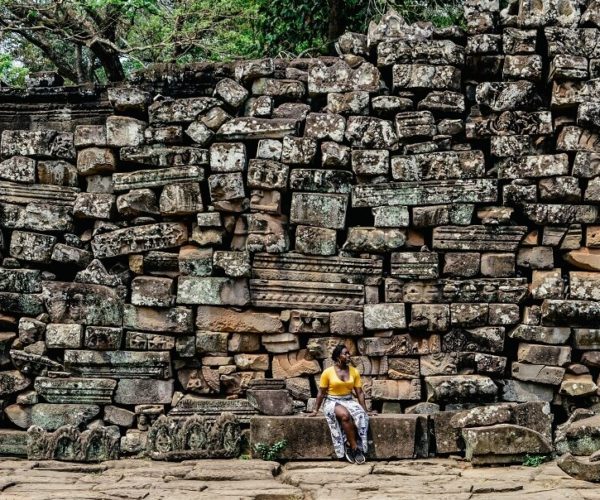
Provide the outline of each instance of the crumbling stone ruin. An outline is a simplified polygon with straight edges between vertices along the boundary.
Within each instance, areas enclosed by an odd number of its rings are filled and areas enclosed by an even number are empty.
[[[335,44],[340,57],[155,67],[126,85],[106,88],[63,87],[55,75],[35,75],[26,90],[0,87],[0,214],[2,265],[0,269],[0,454],[91,461],[144,452],[157,459],[236,456],[246,443],[289,441],[282,458],[321,458],[332,456],[325,422],[296,415],[312,406],[320,372],[329,365],[332,346],[345,342],[364,380],[369,404],[384,414],[372,419],[373,458],[398,458],[463,452],[476,463],[513,462],[528,454],[552,454],[589,455],[600,449],[598,374],[600,363],[600,50],[600,3],[571,1],[514,2],[501,12],[498,0],[465,2],[466,27],[435,28],[429,23],[408,24],[394,11],[370,26],[368,34],[347,33]]]

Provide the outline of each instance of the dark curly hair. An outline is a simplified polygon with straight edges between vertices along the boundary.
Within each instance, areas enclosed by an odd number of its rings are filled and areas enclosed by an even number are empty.
[[[337,362],[342,351],[342,350],[346,348],[347,347],[343,344],[338,344],[334,349],[332,353],[331,357],[334,362]]]

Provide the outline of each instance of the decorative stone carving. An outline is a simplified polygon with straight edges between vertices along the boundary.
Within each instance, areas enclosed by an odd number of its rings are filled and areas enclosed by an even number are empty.
[[[120,433],[118,427],[114,426],[104,427],[99,427],[81,432],[74,426],[63,426],[53,432],[47,432],[37,426],[33,426],[27,432],[27,459],[32,460],[55,460],[77,462],[98,462],[117,459],[119,455],[119,449]]]
[[[174,460],[208,458],[233,458],[238,456],[240,452],[241,433],[240,424],[232,413],[223,413],[216,420],[202,416],[193,416],[183,419],[175,419],[163,415],[156,420],[148,432],[146,451],[151,459],[158,460]]]

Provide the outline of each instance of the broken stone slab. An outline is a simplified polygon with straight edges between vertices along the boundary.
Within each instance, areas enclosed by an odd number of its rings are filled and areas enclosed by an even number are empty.
[[[461,70],[455,67],[447,65],[415,64],[394,64],[392,69],[393,79],[393,88],[397,90],[416,89],[451,90],[460,91],[461,81]]]
[[[498,163],[498,177],[502,179],[512,179],[529,178],[546,177],[556,175],[569,175],[569,160],[567,155],[563,153],[561,154],[513,157],[502,160]]]
[[[535,431],[521,426],[510,424],[498,424],[493,426],[483,427],[476,427],[463,429],[462,434],[465,441],[465,458],[475,463],[521,463],[525,455],[544,455],[552,453],[552,445],[543,435]]]
[[[571,348],[566,346],[554,346],[520,343],[518,348],[517,359],[525,363],[550,365],[557,366],[564,366],[571,362]]]
[[[66,425],[71,425],[78,426],[91,420],[100,413],[100,406],[93,404],[59,404],[39,403],[34,405],[33,404],[31,417],[32,425],[48,431],[52,431]]]
[[[364,283],[373,277],[379,276],[382,271],[382,260],[373,258],[343,257],[327,257],[309,256],[290,252],[279,255],[272,255],[264,253],[255,254],[253,263],[252,276],[256,278],[284,280],[337,282],[342,283]]]
[[[246,147],[244,143],[213,143],[210,148],[210,167],[212,172],[220,172],[224,173],[229,172],[243,171],[246,165],[247,159]]]
[[[15,229],[21,229],[35,231],[53,231],[68,232],[73,230],[73,209],[69,206],[56,205],[39,203],[29,203],[22,205],[0,203],[0,227]]]
[[[200,248],[190,245],[186,245],[179,248],[178,265],[180,273],[185,275],[200,276],[211,276],[213,269],[213,252],[212,248]]]
[[[327,93],[327,105],[324,110],[332,113],[346,115],[350,114],[357,115],[368,115],[370,97],[368,92],[356,91],[357,92],[337,93]]]
[[[250,442],[255,443],[273,443],[282,439],[286,439],[287,445],[280,454],[280,459],[295,460],[301,459],[308,460],[332,459],[335,455],[326,421],[323,417],[310,418],[299,416],[275,417],[260,416],[250,419]],[[428,442],[426,437],[425,426],[426,418],[421,415],[393,415],[389,414],[370,418],[370,426],[373,442],[369,446],[368,458],[379,459],[394,459],[423,457],[427,455]]]
[[[65,368],[84,377],[99,378],[147,378],[168,379],[171,374],[171,358],[169,352],[163,352],[105,351],[76,350],[65,350],[64,354]]]
[[[415,378],[410,380],[373,380],[371,388],[371,398],[374,400],[385,400],[389,401],[404,400],[419,400],[421,397],[421,385],[420,380]]]
[[[350,193],[353,179],[352,173],[347,171],[341,170],[303,169],[292,169],[290,174],[289,183],[291,189],[295,191],[306,191],[322,193],[335,193],[346,194]]]
[[[280,378],[284,379],[306,375],[313,375],[320,372],[321,368],[317,360],[313,359],[306,349],[301,350],[284,354],[276,354],[272,360],[272,372],[274,378]]]
[[[53,403],[97,404],[110,404],[112,400],[112,396],[117,383],[115,380],[108,379],[66,378],[58,378],[36,377],[34,384],[35,389],[40,396],[48,402]]]
[[[431,376],[425,377],[427,400],[429,402],[448,404],[451,403],[460,403],[471,402],[475,400],[479,402],[488,402],[496,399],[498,388],[490,377],[479,375],[452,375],[450,376]]]
[[[173,290],[173,280],[169,278],[144,276],[138,276],[131,281],[131,303],[136,306],[163,307],[171,307],[174,301]]]
[[[337,235],[336,230],[324,228],[298,225],[296,229],[295,240],[295,250],[303,254],[313,255],[331,256],[337,254]]]
[[[32,426],[27,433],[27,458],[34,460],[54,460],[74,462],[98,462],[106,460],[116,460],[119,456],[119,443],[120,433],[118,427],[114,426],[105,427],[101,426],[81,432],[77,429],[77,424],[66,424],[51,432],[45,432],[41,426]]]
[[[386,40],[377,45],[377,65],[381,67],[399,63],[405,64],[424,63],[434,65],[445,65],[460,66],[464,65],[464,48],[456,44],[450,40],[416,40],[412,41],[396,40]]]
[[[600,290],[598,290],[598,274],[593,272],[570,271],[569,274],[569,299],[590,300],[600,300]]]
[[[246,391],[246,396],[250,404],[256,408],[261,415],[280,416],[293,414],[293,401],[286,389],[278,390],[264,390],[250,389]]]
[[[462,179],[483,177],[485,169],[484,158],[482,151],[446,151],[430,153],[392,157],[392,175],[395,180],[404,181],[411,181],[460,178]]]
[[[277,161],[256,159],[251,159],[248,166],[247,181],[247,186],[256,189],[264,189],[268,190],[279,189],[285,190],[287,186],[289,174],[289,167]]]
[[[118,350],[121,348],[123,332],[121,328],[115,327],[88,326],[85,331],[83,345],[85,349],[104,350]]]
[[[248,305],[250,298],[246,279],[240,279],[209,277],[181,276],[178,281],[177,294],[177,304],[184,304],[213,305],[226,305],[243,306]]]
[[[144,112],[151,99],[151,97],[149,93],[134,87],[109,87],[107,91],[108,98],[110,103],[117,112]]]
[[[389,169],[389,158],[390,154],[388,150],[379,149],[369,150],[353,150],[351,153],[351,158],[352,170],[357,176],[366,177],[387,176]]]
[[[0,291],[27,293],[38,293],[42,291],[41,271],[32,269],[10,269],[0,268]]]
[[[522,108],[531,108],[537,105],[540,99],[536,92],[535,85],[531,82],[523,80],[512,82],[486,82],[478,84],[476,90],[476,100],[478,104],[483,105],[496,112],[500,112]]]
[[[485,326],[485,327],[462,329],[453,329],[443,336],[442,350],[446,352],[477,351],[491,353],[503,353],[505,332],[504,327],[499,327]]]
[[[409,111],[396,114],[395,119],[395,125],[398,137],[401,140],[412,139],[422,137],[424,138],[436,136],[437,130],[435,124],[435,120],[431,111]]]
[[[128,329],[143,330],[153,332],[184,333],[189,333],[193,332],[193,317],[191,309],[184,307],[175,307],[168,309],[159,310],[148,307],[138,307],[131,305],[125,305],[123,313],[123,326]]]
[[[175,183],[166,185],[163,189],[159,201],[159,207],[161,215],[171,216],[195,214],[203,210],[203,205],[201,195],[200,186],[198,182],[185,182],[181,183]]]
[[[91,147],[82,149],[77,152],[77,171],[79,175],[86,176],[105,173],[113,173],[116,169],[116,159],[113,150],[106,148]]]
[[[374,221],[374,227],[409,227],[409,211],[407,206],[385,206],[383,207],[373,207],[372,210]]]
[[[47,325],[45,338],[46,346],[50,348],[72,348],[77,349],[81,347],[83,338],[83,325],[73,324],[60,324],[52,323]]]
[[[499,226],[473,225],[468,227],[454,226],[442,226],[434,228],[433,233],[433,249],[456,250],[479,251],[516,251],[527,230],[525,226]]]
[[[565,327],[549,327],[533,325],[521,324],[509,333],[509,337],[530,342],[538,342],[546,344],[559,345],[567,343],[571,335],[571,328]]]
[[[352,146],[360,148],[385,149],[397,149],[398,137],[393,125],[391,121],[367,116],[352,116],[348,118],[345,135],[346,140],[349,141]]]
[[[174,183],[179,183],[198,182],[204,180],[204,171],[202,167],[194,166],[182,166],[178,167],[171,167],[163,169],[140,170],[133,172],[112,174],[114,191],[126,191],[134,189],[138,189],[154,187],[168,186]]]
[[[167,147],[162,145],[146,145],[142,146],[137,146],[125,147],[120,149],[120,160],[139,164],[147,166],[164,167],[199,166],[205,166],[209,164],[208,150],[189,146],[171,146]]]
[[[215,268],[224,272],[226,276],[237,278],[245,277],[249,277],[251,273],[250,255],[248,252],[236,251],[215,251],[213,254],[213,261],[212,263]]]
[[[346,241],[342,248],[347,251],[352,252],[360,252],[381,253],[396,250],[404,246],[406,239],[406,231],[402,229],[390,228],[362,227],[351,227],[348,231]]]
[[[504,401],[525,402],[549,402],[553,400],[554,394],[553,388],[548,386],[509,379],[501,380],[502,392],[502,398]]]
[[[446,203],[473,203],[487,202],[496,203],[498,194],[497,183],[492,179],[458,179],[454,180],[434,180],[415,182],[393,182],[381,184],[367,184],[352,186],[352,207],[370,207],[404,205],[412,206],[419,205],[434,205]]]
[[[391,276],[403,279],[434,279],[438,277],[439,273],[439,263],[438,254],[434,252],[394,252],[391,256]]]
[[[336,310],[361,310],[364,302],[364,289],[363,285],[323,282],[311,282],[276,280],[251,279],[250,284],[250,295],[252,304],[257,307],[288,309],[307,309],[331,311]]]
[[[9,249],[10,256],[21,260],[40,263],[49,263],[51,256],[53,247],[57,240],[55,236],[24,231],[13,231],[11,237],[11,241]]]
[[[331,194],[303,193],[295,192],[292,196],[292,202],[290,214],[290,221],[291,223],[335,229],[342,229],[344,228],[348,198],[347,194]]]
[[[450,279],[423,282],[413,281],[398,286],[398,282],[388,281],[387,294],[387,300],[398,302],[403,301],[411,303],[460,302],[521,303],[526,297],[528,292],[527,281],[522,278],[478,278],[462,280]]]
[[[105,193],[78,193],[73,209],[73,215],[78,218],[110,220],[114,212],[115,204],[116,199],[114,195]]]
[[[503,111],[505,112],[487,114],[484,116],[476,116],[467,118],[465,128],[465,134],[468,139],[487,137],[498,135],[504,136],[533,134],[538,135],[548,135],[553,133],[552,116],[549,111]]]
[[[543,365],[544,364],[531,364],[516,362],[512,363],[511,373],[512,377],[518,380],[527,381],[543,384],[554,385],[560,385],[565,374],[565,369],[560,367]]]
[[[593,327],[598,325],[600,320],[600,304],[594,301],[572,300],[561,300],[547,299],[543,301],[541,310],[542,318],[542,324],[547,325],[577,327]]]
[[[197,414],[208,416],[214,419],[218,417],[221,413],[226,412],[234,414],[239,421],[243,423],[248,423],[251,416],[256,415],[258,411],[245,399],[226,399],[204,398],[188,394],[182,397],[169,412],[168,415],[174,417],[183,417]]]
[[[441,341],[439,335],[419,336],[411,334],[399,334],[388,337],[365,337],[358,339],[358,349],[361,354],[368,356],[395,356],[418,355],[426,355],[441,352]]]
[[[306,118],[305,129],[304,135],[307,137],[319,140],[329,140],[342,143],[343,141],[346,124],[346,121],[343,116],[331,113],[309,113]]]
[[[588,373],[580,374],[566,373],[559,389],[559,394],[571,397],[577,397],[588,396],[596,394],[598,387],[594,382],[591,375]]]
[[[258,78],[252,82],[252,95],[261,95],[292,100],[298,100],[303,98],[306,91],[304,83],[298,80],[291,79]]]
[[[114,396],[114,402],[117,404],[124,404],[128,405],[137,404],[171,404],[174,390],[174,379],[164,380],[154,380],[143,378],[121,378],[118,383]]]
[[[6,371],[0,371],[0,396],[10,395],[21,391],[27,388],[31,384],[31,380],[24,375],[18,370],[10,370]]]
[[[286,118],[276,118],[272,119],[247,117],[241,117],[230,120],[221,126],[217,133],[217,138],[227,140],[245,140],[268,139],[280,139],[288,135],[296,135],[297,129],[297,120]]]
[[[29,156],[45,158],[58,158],[72,161],[75,157],[75,151],[73,141],[73,134],[66,132],[60,132],[56,130],[31,131],[25,130],[3,130],[1,137],[1,146],[0,153],[5,158],[15,156]]]
[[[65,282],[53,282],[45,281],[43,285],[42,299],[53,323],[77,323],[89,325],[108,326],[120,326],[122,321],[122,301],[115,289],[101,285]]]
[[[95,257],[99,259],[159,249],[176,247],[188,242],[188,237],[187,224],[174,222],[172,223],[165,223],[151,224],[121,229],[100,234],[95,236],[92,241],[92,249]]]
[[[197,328],[201,330],[207,330],[228,332],[251,333],[280,333],[284,331],[284,325],[278,315],[272,313],[253,311],[238,312],[232,309],[212,306],[200,306],[197,311],[196,322]]]
[[[15,182],[30,184],[35,183],[36,177],[36,160],[23,156],[14,156],[1,162],[0,163],[0,179]]]
[[[236,62],[234,66],[234,74],[237,81],[248,81],[263,77],[271,76],[275,70],[274,60],[271,58],[262,58],[264,59],[246,60]]]
[[[202,114],[209,110],[222,104],[221,100],[210,97],[192,97],[194,98],[171,99],[167,99],[160,101],[156,101],[148,107],[148,111],[150,123],[164,123],[191,122],[195,120]]]
[[[340,92],[354,92],[358,91],[375,92],[379,89],[380,74],[377,68],[371,64],[366,62],[354,69],[342,60],[338,60],[335,64],[328,66],[318,59],[308,67],[308,91],[310,95],[325,94]]]
[[[289,312],[289,322],[288,331],[291,333],[300,333],[325,334],[329,333],[330,319],[331,314],[326,312],[322,312],[299,310],[293,310]]]
[[[591,482],[600,482],[600,462],[596,461],[592,462],[591,459],[587,458],[574,457],[571,453],[566,453],[557,460],[558,467],[570,476],[576,479]]]
[[[363,309],[364,313],[364,325],[367,330],[378,330],[401,329],[406,328],[406,321],[404,304],[399,303],[397,304],[385,303],[383,304],[365,304]]]
[[[214,95],[222,99],[225,103],[234,108],[238,108],[243,105],[243,104],[249,95],[249,91],[237,82],[229,78],[224,78],[218,82],[215,87]]]
[[[572,330],[574,334],[573,339],[573,345],[575,349],[584,350],[595,350],[600,349],[600,329],[588,329],[576,328]]]

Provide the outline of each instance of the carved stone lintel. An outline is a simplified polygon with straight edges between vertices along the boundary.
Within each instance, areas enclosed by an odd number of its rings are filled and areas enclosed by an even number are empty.
[[[56,460],[82,462],[97,462],[118,459],[119,453],[120,432],[117,426],[99,427],[81,432],[74,426],[63,426],[53,432],[47,432],[36,426],[32,426],[27,433],[27,455],[29,460]]]
[[[216,420],[206,416],[195,415],[185,419],[176,419],[162,415],[153,424],[148,433],[146,451],[153,460],[174,460],[208,458],[233,458],[239,456],[241,441],[241,431],[240,424],[234,415],[230,413],[222,413]]]

